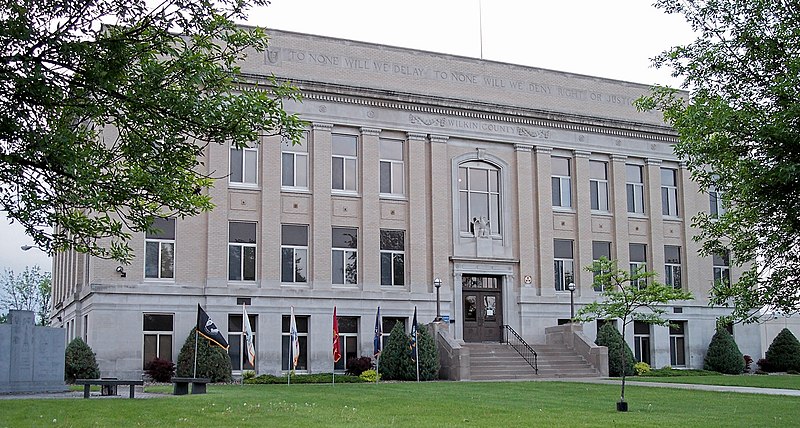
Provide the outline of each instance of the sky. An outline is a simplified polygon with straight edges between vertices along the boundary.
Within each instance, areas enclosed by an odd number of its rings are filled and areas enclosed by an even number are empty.
[[[680,15],[667,15],[651,6],[652,0],[560,0],[556,1],[530,0],[410,0],[396,1],[374,0],[272,0],[271,5],[253,10],[247,23],[264,27],[430,51],[648,84],[667,84],[678,87],[680,81],[671,77],[668,70],[652,69],[650,59],[670,47],[688,43],[694,39],[691,30]],[[17,224],[12,225],[0,214],[0,271],[8,268],[20,273],[27,265],[39,264],[46,272],[51,269],[50,259],[37,248],[24,252],[19,247],[32,244],[31,240]]]

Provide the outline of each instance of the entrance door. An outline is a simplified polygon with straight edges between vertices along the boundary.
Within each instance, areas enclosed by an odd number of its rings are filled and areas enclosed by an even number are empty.
[[[469,342],[498,342],[502,340],[502,317],[500,277],[490,276],[462,276],[463,312],[464,310],[463,320],[464,341]]]

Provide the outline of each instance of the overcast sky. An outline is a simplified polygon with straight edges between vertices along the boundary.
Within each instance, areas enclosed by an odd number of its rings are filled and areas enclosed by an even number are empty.
[[[476,0],[405,0],[401,1],[359,0],[273,0],[270,6],[253,11],[249,24],[265,27],[472,57],[648,84],[669,84],[675,86],[681,82],[670,77],[668,70],[656,70],[651,67],[649,59],[672,46],[687,43],[692,40],[691,30],[681,16],[667,15],[651,6],[651,0],[618,0],[606,1],[586,0],[532,1],[494,0],[480,2]],[[19,273],[27,265],[37,264],[50,271],[50,260],[37,248],[23,253],[19,247],[32,242],[17,225],[10,225],[3,215],[0,222],[0,269],[10,268]]]

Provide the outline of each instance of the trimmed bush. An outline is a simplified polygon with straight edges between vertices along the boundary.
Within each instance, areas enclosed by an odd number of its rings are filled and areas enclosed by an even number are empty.
[[[309,374],[291,375],[290,383],[295,384],[306,384],[327,383],[329,384],[333,382],[333,373],[319,373],[317,374]],[[243,380],[243,384],[287,384],[287,376],[279,376],[264,374],[255,377]],[[335,383],[362,383],[364,381],[358,377],[346,375],[335,375]]]
[[[437,380],[440,367],[438,352],[434,339],[430,332],[426,326],[420,326],[418,332],[419,376],[422,381]],[[414,369],[412,380],[416,379],[415,367]]]
[[[800,343],[794,335],[785,327],[774,339],[766,352],[765,357],[769,364],[770,368],[775,371],[800,370]],[[767,370],[767,368],[762,367],[762,369]]]
[[[604,346],[608,347],[609,376],[615,377],[622,376],[623,371],[622,366],[621,354],[624,348],[625,362],[625,373],[628,377],[634,374],[634,367],[635,361],[631,349],[624,341],[620,333],[612,323],[606,323],[599,330],[595,343],[600,346]]]
[[[745,366],[745,370],[744,368],[745,373],[750,373],[752,370],[751,366],[753,361],[753,358],[749,355],[743,355],[744,364]]]
[[[213,382],[231,382],[232,377],[230,372],[232,372],[230,358],[226,351],[220,347],[212,344],[209,340],[200,337],[197,348],[197,370],[196,374],[198,378],[209,378]],[[180,377],[193,377],[196,328],[192,328],[179,354],[178,360],[177,375]]]
[[[741,374],[745,368],[745,361],[734,339],[728,331],[724,328],[718,328],[709,345],[704,360],[704,370],[715,371],[725,374]]]
[[[374,369],[363,371],[359,377],[362,380],[366,382],[375,382],[379,379],[379,375],[378,374]]]
[[[759,368],[757,371],[761,371],[762,372],[767,373],[775,371],[769,361],[764,358],[762,358],[757,361],[757,364]]]
[[[175,365],[172,361],[156,357],[148,363],[145,368],[145,372],[149,375],[152,380],[156,382],[162,382],[166,383],[170,382],[175,373]]]
[[[100,373],[95,354],[89,345],[85,343],[82,339],[77,338],[70,342],[65,351],[65,379],[68,383],[72,383],[77,379],[96,379],[100,377]]]
[[[414,379],[416,378],[415,369],[409,353],[409,338],[406,334],[402,323],[396,323],[384,345],[378,364],[379,372],[382,378],[388,380],[404,380],[411,379],[412,373]]]
[[[637,362],[634,366],[634,370],[637,376],[638,375],[644,375],[652,371],[650,365],[644,362]]]
[[[653,369],[649,372],[641,374],[641,376],[648,377],[673,377],[696,376],[706,376],[719,375],[718,372],[704,370],[690,369],[673,369],[669,366],[666,366],[660,369]]]
[[[360,376],[364,371],[369,370],[374,368],[374,364],[371,357],[367,356],[362,356],[357,358],[356,357],[350,358],[347,362],[347,369],[346,374],[354,376]]]

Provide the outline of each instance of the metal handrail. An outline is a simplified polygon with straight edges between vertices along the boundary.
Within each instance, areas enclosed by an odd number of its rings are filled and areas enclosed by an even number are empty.
[[[503,342],[508,344],[520,354],[523,358],[534,370],[538,376],[538,356],[534,349],[529,345],[525,341],[513,328],[508,325],[502,325],[504,333],[503,336]]]

